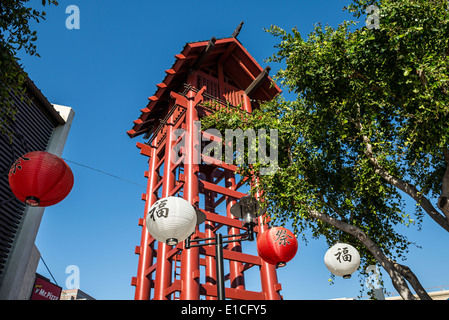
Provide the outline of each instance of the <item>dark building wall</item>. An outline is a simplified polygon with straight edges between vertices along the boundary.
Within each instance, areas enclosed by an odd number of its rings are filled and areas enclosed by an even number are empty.
[[[3,136],[0,137],[0,280],[17,233],[25,208],[25,204],[16,199],[9,186],[8,179],[9,168],[18,157],[30,151],[45,151],[51,136],[54,129],[61,121],[57,116],[51,114],[48,110],[49,103],[29,79],[27,82],[27,93],[33,102],[29,105],[25,100],[21,100],[20,97],[14,96],[14,102],[18,112],[16,116],[16,120],[11,123],[10,128],[13,133],[12,143],[10,143],[9,137]]]

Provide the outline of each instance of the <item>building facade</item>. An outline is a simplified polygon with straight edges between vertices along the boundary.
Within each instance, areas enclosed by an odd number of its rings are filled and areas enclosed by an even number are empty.
[[[60,298],[60,300],[95,300],[94,298],[82,291],[78,289],[72,289],[68,290],[62,290]]]
[[[31,151],[46,151],[61,156],[74,116],[74,111],[69,107],[51,104],[33,82],[28,77],[25,86],[25,94],[31,100],[30,104],[19,96],[13,96],[14,104],[17,109],[16,120],[11,121],[9,130],[13,132],[12,141],[7,136],[0,136],[0,299],[28,299],[34,282],[36,269],[40,258],[40,254],[34,243],[44,211],[44,207],[30,207],[16,199],[9,186],[8,179],[9,168],[19,156]]]

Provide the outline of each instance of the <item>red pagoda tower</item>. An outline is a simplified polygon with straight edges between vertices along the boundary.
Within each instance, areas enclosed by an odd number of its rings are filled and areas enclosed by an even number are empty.
[[[230,207],[246,194],[238,190],[244,183],[235,173],[237,166],[223,163],[204,164],[205,155],[198,159],[198,153],[185,151],[185,149],[197,150],[201,140],[195,133],[194,122],[213,112],[213,107],[241,108],[248,112],[258,107],[259,101],[269,101],[282,91],[268,76],[269,68],[262,68],[236,38],[238,30],[232,36],[224,39],[187,43],[180,54],[175,55],[176,60],[170,69],[166,70],[166,77],[157,86],[155,94],[149,98],[149,103],[141,112],[132,129],[127,132],[131,139],[142,134],[148,142],[136,144],[141,154],[149,157],[149,169],[144,174],[148,179],[146,193],[141,196],[145,203],[145,215],[139,221],[142,231],[140,245],[134,250],[139,256],[137,276],[132,278],[131,284],[135,287],[135,300],[164,300],[168,299],[195,300],[204,299],[213,300],[217,298],[214,246],[185,249],[183,241],[175,246],[169,246],[156,240],[149,234],[145,225],[145,216],[152,204],[159,199],[169,196],[182,197],[201,210],[206,216],[203,233],[197,226],[195,235],[204,238],[213,237],[217,230],[228,235],[239,234],[243,223],[230,214]],[[223,251],[224,262],[229,264],[229,272],[226,276],[225,297],[232,299],[277,300],[282,298],[280,294],[281,286],[277,281],[276,267],[261,260],[259,256],[243,253],[240,241],[227,244]],[[260,268],[261,292],[246,290],[244,274],[249,268]],[[172,132],[183,128],[191,145],[181,147],[176,155],[172,151],[181,140],[172,141]],[[254,233],[260,234],[269,228],[260,216]],[[216,207],[226,205],[226,215],[217,213]],[[201,276],[200,268],[206,274]]]

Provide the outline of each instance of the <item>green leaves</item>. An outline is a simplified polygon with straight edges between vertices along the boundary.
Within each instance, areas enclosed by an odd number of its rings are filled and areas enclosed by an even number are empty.
[[[3,1],[0,5],[0,65],[1,69],[0,78],[0,134],[8,136],[10,141],[13,133],[8,128],[9,123],[14,120],[14,116],[16,112],[13,101],[9,94],[10,89],[16,96],[20,96],[23,90],[22,86],[26,78],[26,73],[22,71],[19,64],[19,60],[16,56],[19,50],[23,50],[28,54],[32,56],[39,56],[36,50],[37,31],[30,30],[29,21],[34,20],[38,22],[46,16],[45,12],[41,12],[26,6],[29,1],[23,0],[16,0],[14,1]],[[58,4],[53,0],[43,0],[41,5],[50,4]]]
[[[274,78],[288,90],[297,94],[296,101],[286,101],[281,96],[263,105],[251,115],[216,113],[208,119],[210,125],[223,129],[227,126],[244,128],[276,128],[279,132],[279,165],[281,169],[272,176],[259,176],[259,188],[263,189],[269,212],[275,224],[292,223],[295,233],[304,234],[307,229],[313,237],[324,237],[329,244],[338,241],[351,243],[360,251],[363,264],[372,264],[374,259],[369,250],[353,237],[310,216],[310,209],[316,210],[331,217],[358,227],[366,233],[386,255],[393,259],[405,257],[411,244],[398,226],[420,226],[423,214],[420,205],[413,214],[405,211],[404,195],[382,176],[380,168],[394,178],[406,182],[410,181],[426,196],[439,195],[446,166],[442,150],[449,147],[449,14],[446,1],[402,0],[367,1],[356,0],[348,8],[357,18],[362,16],[367,5],[375,3],[381,9],[379,30],[371,30],[352,21],[345,21],[335,28],[317,25],[306,38],[295,29],[288,32],[274,25],[266,31],[278,38],[277,52],[267,61],[285,63],[285,68],[280,70]],[[243,173],[250,176],[255,172],[244,168]]]

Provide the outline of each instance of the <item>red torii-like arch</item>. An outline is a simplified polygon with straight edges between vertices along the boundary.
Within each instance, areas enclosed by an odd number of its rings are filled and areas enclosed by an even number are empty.
[[[202,143],[194,134],[194,122],[211,113],[218,107],[239,108],[249,112],[258,107],[259,101],[269,101],[282,91],[268,76],[269,68],[262,69],[234,35],[229,38],[187,43],[170,69],[166,70],[166,77],[157,87],[155,94],[149,98],[149,103],[141,112],[132,129],[127,132],[131,138],[142,135],[149,140],[145,143],[137,143],[140,153],[149,157],[149,170],[144,173],[148,179],[146,193],[141,196],[145,203],[145,215],[156,200],[169,196],[180,196],[199,208],[206,216],[204,233],[197,227],[195,236],[203,238],[213,237],[217,230],[226,226],[228,235],[239,234],[243,223],[232,216],[229,210],[232,205],[245,194],[239,191],[244,181],[236,181],[236,165],[223,163],[204,164],[195,152],[184,152]],[[215,261],[215,251],[213,246],[185,249],[184,242],[172,247],[158,242],[146,231],[145,216],[138,221],[142,227],[141,244],[134,250],[139,256],[137,276],[132,278],[132,283],[135,287],[135,300],[162,300],[169,299],[198,300],[202,296],[213,301],[217,297]],[[265,262],[257,256],[243,253],[240,242],[233,242],[224,247],[223,258],[229,262],[229,274],[224,277],[230,282],[225,289],[225,297],[233,299],[277,300],[282,298],[280,294],[281,286],[277,281],[276,267]],[[244,272],[255,266],[260,267],[261,292],[245,290]],[[182,155],[174,162],[172,150],[181,140],[171,141],[171,133],[177,129],[184,129],[190,145],[181,147]],[[258,235],[268,228],[260,216],[255,231]],[[226,215],[215,213],[216,209],[222,202],[226,202]],[[205,283],[200,282],[200,265],[205,267]],[[200,202],[200,194],[204,195]]]

